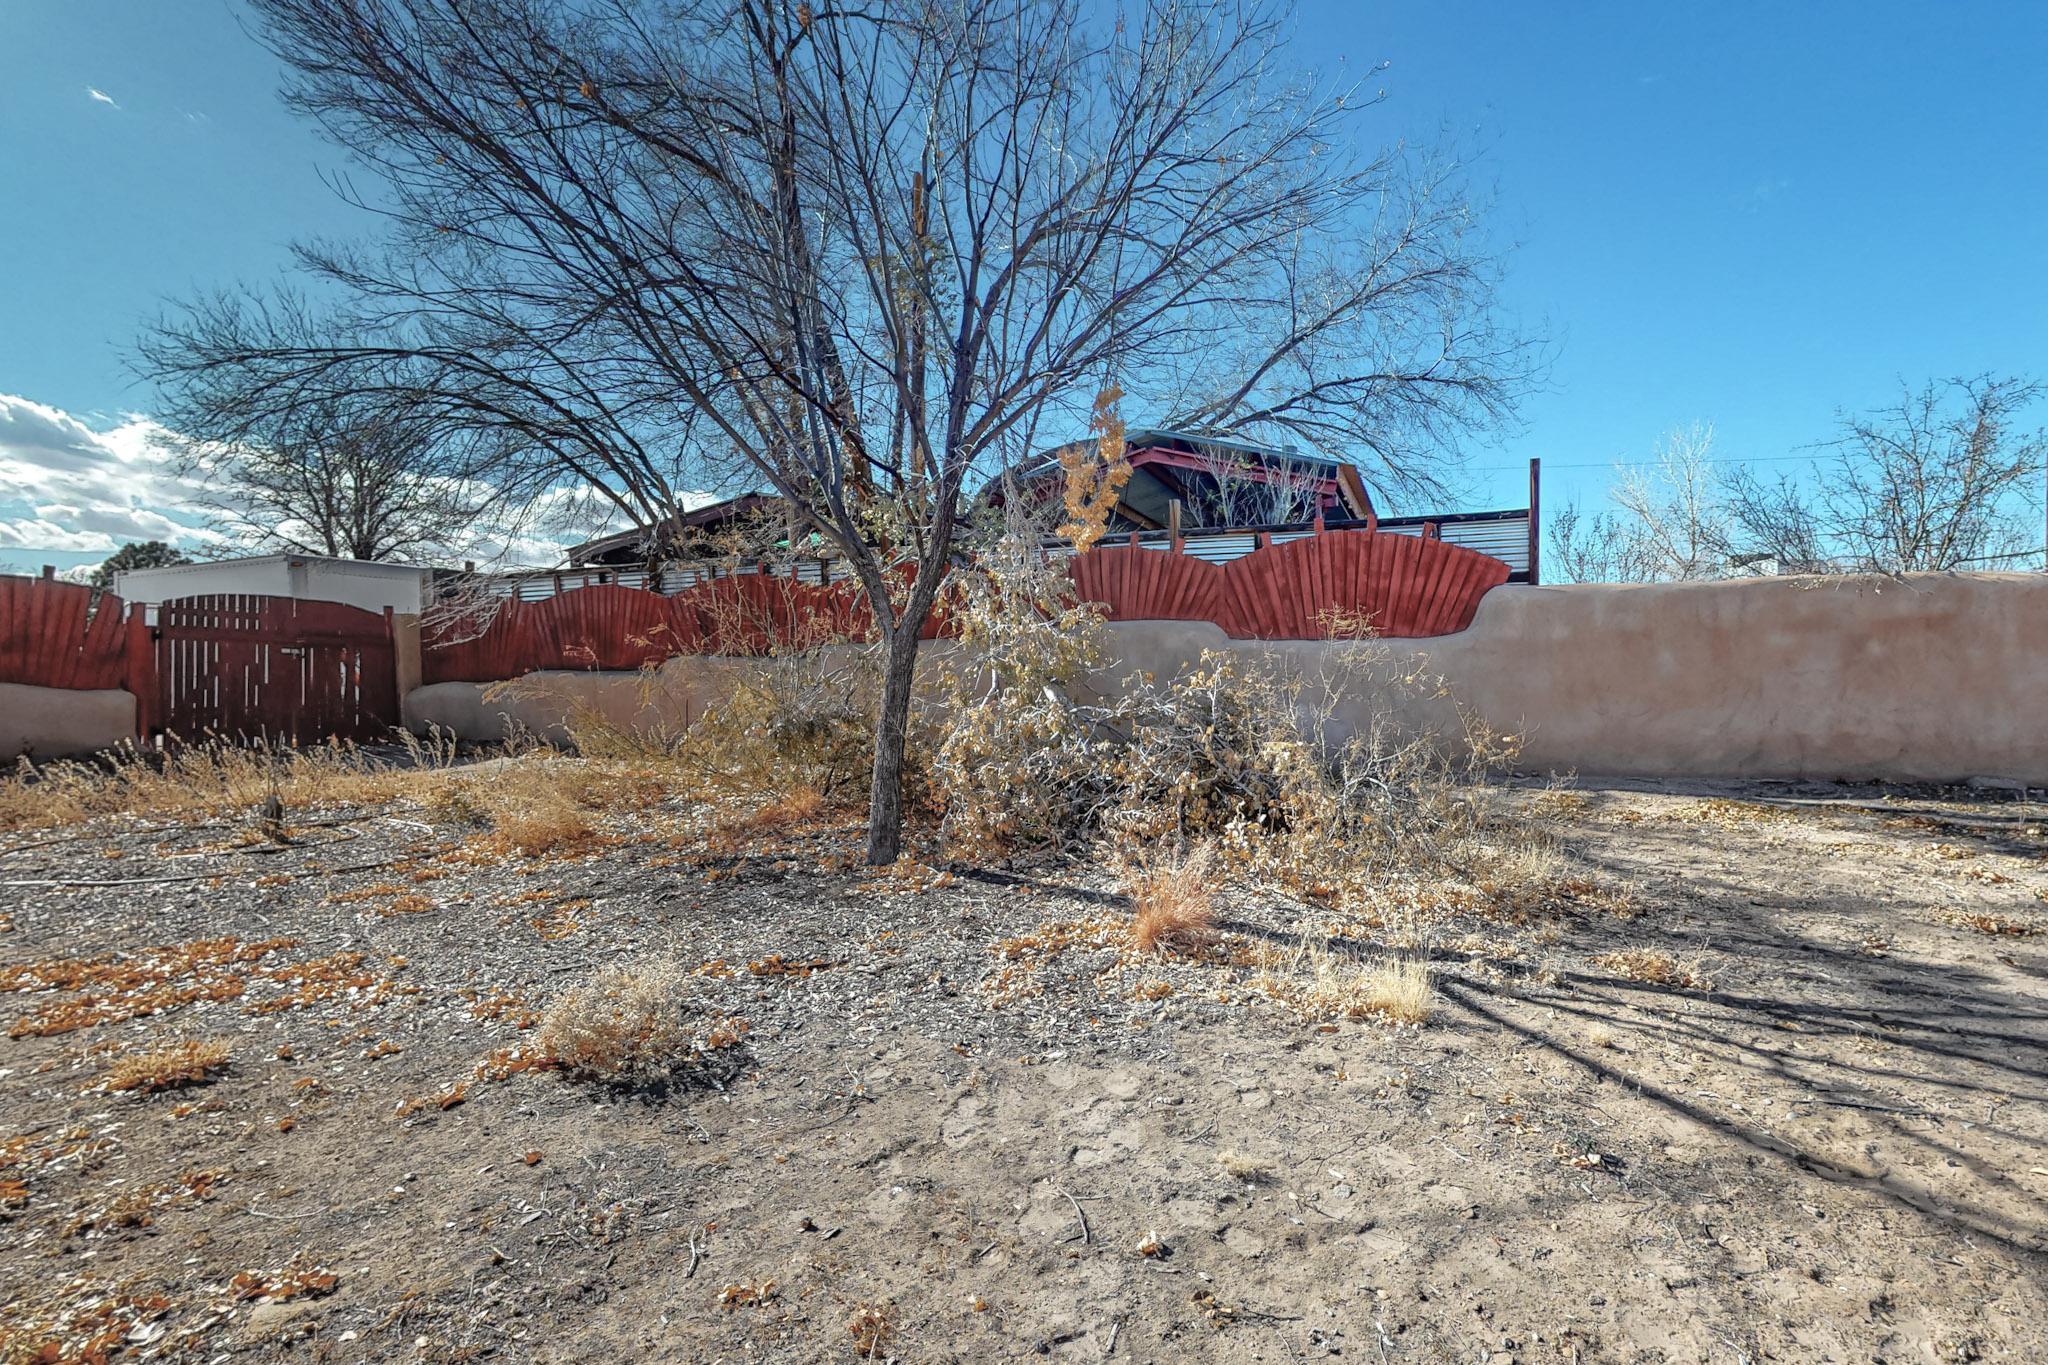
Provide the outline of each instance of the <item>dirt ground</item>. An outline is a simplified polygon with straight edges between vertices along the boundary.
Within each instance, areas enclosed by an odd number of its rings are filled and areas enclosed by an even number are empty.
[[[709,854],[650,811],[578,857],[492,854],[473,831],[408,808],[299,814],[292,845],[250,845],[237,823],[118,822],[0,841],[0,1359],[667,1360],[2040,1361],[2048,1358],[2048,1011],[2048,808],[1966,793],[1727,783],[1530,793],[1596,893],[1537,915],[1487,913],[1434,940],[1436,1009],[1423,1028],[1302,1017],[1260,986],[1285,977],[1316,917],[1254,896],[1231,899],[1219,942],[1202,955],[1149,961],[1116,947],[1125,908],[1086,867],[869,872],[842,863],[851,830],[801,831]],[[613,1092],[520,1064],[534,1013],[587,968],[662,953],[693,967],[706,1009],[745,1018],[746,1034],[664,1094]],[[219,1040],[230,1058],[211,1080],[154,1094],[106,1088],[120,1059],[170,1040]]]

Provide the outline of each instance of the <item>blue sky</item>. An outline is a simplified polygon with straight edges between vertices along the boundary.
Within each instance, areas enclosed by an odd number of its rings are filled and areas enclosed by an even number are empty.
[[[1898,383],[1988,370],[2048,375],[2048,3],[1686,4],[1376,3],[1306,0],[1299,13],[1301,55],[1389,92],[1377,124],[1388,138],[1450,139],[1483,153],[1476,172],[1492,199],[1488,231],[1512,249],[1504,298],[1513,315],[1554,343],[1547,387],[1526,404],[1520,428],[1472,456],[1465,505],[1520,505],[1527,457],[1544,456],[1546,504],[1597,499],[1617,459],[1644,458],[1664,431],[1699,420],[1715,424],[1720,456],[1783,461],[1826,434],[1834,410],[1884,402]],[[339,159],[275,102],[276,71],[223,0],[0,0],[0,396],[0,449],[0,562],[86,564],[135,532],[193,524],[180,489],[141,449],[152,395],[127,375],[122,350],[164,299],[276,275],[293,237],[366,231],[320,180]]]

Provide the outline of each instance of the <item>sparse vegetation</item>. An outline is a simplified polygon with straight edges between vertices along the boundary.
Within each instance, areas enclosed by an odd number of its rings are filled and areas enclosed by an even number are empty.
[[[1224,1149],[1218,1153],[1218,1164],[1228,1177],[1246,1183],[1258,1183],[1270,1178],[1272,1171],[1271,1163],[1244,1155],[1234,1149]]]

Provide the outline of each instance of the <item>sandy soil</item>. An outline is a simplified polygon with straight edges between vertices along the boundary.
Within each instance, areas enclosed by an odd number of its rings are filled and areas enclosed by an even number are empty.
[[[1305,921],[1298,907],[1234,900],[1220,947],[1202,960],[1136,961],[1113,945],[1122,907],[1085,869],[832,871],[829,833],[716,859],[634,831],[587,859],[500,859],[412,812],[332,814],[277,852],[248,852],[232,827],[131,825],[16,839],[0,861],[0,1197],[0,1361],[64,1358],[94,1342],[117,1359],[539,1360],[1920,1361],[2048,1360],[2048,1014],[2044,1009],[2048,811],[1960,794],[1746,785],[1538,795],[1576,864],[1617,894],[1508,926],[1484,916],[1438,943],[1436,1013],[1423,1029],[1300,1019],[1254,987],[1259,962],[1285,964]],[[697,965],[706,1008],[745,1016],[750,1032],[665,1095],[619,1094],[515,1065],[531,1014],[585,968],[661,951]],[[117,1059],[169,1039],[222,1039],[233,1057],[212,1082],[147,1096],[104,1088]],[[1598,958],[1621,949],[1668,953],[1682,980],[1658,985]]]

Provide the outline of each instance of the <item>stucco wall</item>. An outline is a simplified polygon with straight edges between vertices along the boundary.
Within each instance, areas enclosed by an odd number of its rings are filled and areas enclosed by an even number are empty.
[[[125,690],[72,690],[0,682],[0,762],[11,763],[23,755],[39,760],[89,755],[134,739],[136,732],[135,697]]]
[[[1617,776],[1689,775],[1946,780],[1990,775],[2048,785],[2048,575],[1986,575],[1753,580],[1636,586],[1501,587],[1486,595],[1471,629],[1457,635],[1374,645],[1374,663],[1361,671],[1352,647],[1314,642],[1233,642],[1207,623],[1141,622],[1113,626],[1117,658],[1094,683],[1106,689],[1135,669],[1168,676],[1210,649],[1264,652],[1339,689],[1336,721],[1357,727],[1388,706],[1414,726],[1459,733],[1453,704],[1392,680],[1419,670],[1441,677],[1453,698],[1496,728],[1523,734],[1526,769]],[[663,667],[651,694],[634,675],[548,674],[493,704],[475,684],[441,684],[411,693],[410,712],[476,738],[501,738],[507,714],[558,738],[565,697],[580,696],[622,724],[685,723],[744,661],[680,658]]]

